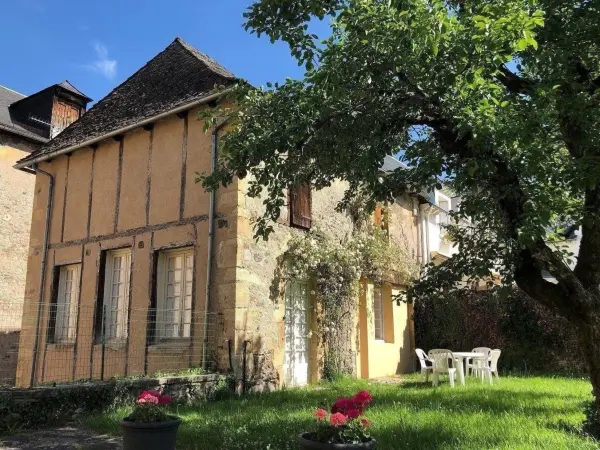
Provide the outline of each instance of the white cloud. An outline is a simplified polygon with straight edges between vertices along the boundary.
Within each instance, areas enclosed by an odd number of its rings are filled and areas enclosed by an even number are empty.
[[[117,61],[109,58],[108,49],[100,42],[97,41],[92,43],[92,46],[96,55],[96,59],[90,63],[83,66],[87,69],[99,73],[111,81],[116,75],[117,65]]]

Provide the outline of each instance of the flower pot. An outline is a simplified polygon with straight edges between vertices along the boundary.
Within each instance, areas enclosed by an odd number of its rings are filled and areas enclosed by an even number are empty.
[[[377,443],[374,438],[367,442],[356,444],[335,444],[323,443],[312,440],[314,433],[302,433],[298,438],[301,450],[357,450],[374,449],[377,447]]]
[[[123,432],[123,450],[175,450],[176,446],[176,439],[178,428],[181,423],[181,419],[174,416],[169,416],[170,420],[162,422],[147,423],[137,422],[132,422],[125,419],[120,421]]]

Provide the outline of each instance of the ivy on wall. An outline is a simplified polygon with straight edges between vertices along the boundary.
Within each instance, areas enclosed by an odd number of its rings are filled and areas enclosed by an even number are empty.
[[[387,231],[380,227],[363,222],[351,236],[341,241],[335,239],[326,233],[316,230],[306,233],[296,234],[290,239],[288,251],[279,259],[280,277],[275,278],[287,280],[311,280],[314,287],[312,293],[317,302],[318,314],[316,331],[324,350],[323,367],[323,378],[330,379],[346,374],[353,374],[355,366],[355,357],[351,347],[352,334],[360,296],[360,278],[367,278],[376,283],[390,283],[408,285],[418,276],[418,265],[409,257],[405,248],[389,237]],[[389,221],[389,214],[384,215]]]

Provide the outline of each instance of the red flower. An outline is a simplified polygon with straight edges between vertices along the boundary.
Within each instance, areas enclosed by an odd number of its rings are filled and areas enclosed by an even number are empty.
[[[358,418],[361,414],[361,412],[359,409],[355,408],[349,408],[345,411],[345,415],[350,419],[354,419]]]
[[[372,424],[372,422],[365,418],[364,417],[361,421],[361,425],[366,429],[370,428]]]
[[[340,397],[335,403],[332,408],[330,412],[335,413],[340,412],[345,414],[348,409],[352,409],[355,408],[354,402],[351,399],[343,397]]]
[[[330,422],[331,426],[336,427],[342,426],[346,424],[348,422],[348,418],[343,414],[339,412],[336,412],[330,416]]]
[[[158,404],[165,405],[170,404],[172,401],[172,397],[168,395],[160,395],[158,398]]]
[[[312,414],[320,421],[321,421],[325,420],[328,414],[327,411],[321,408],[319,408]]]
[[[355,404],[362,410],[372,401],[372,397],[369,392],[363,390],[359,392],[352,398],[352,399]]]

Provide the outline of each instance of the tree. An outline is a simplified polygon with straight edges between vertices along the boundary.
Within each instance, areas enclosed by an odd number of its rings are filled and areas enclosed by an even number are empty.
[[[460,287],[465,276],[482,279],[499,270],[506,286],[515,282],[528,295],[565,317],[575,328],[589,367],[597,413],[600,409],[600,141],[600,75],[599,44],[600,2],[596,0],[257,0],[245,14],[248,31],[287,42],[293,55],[306,69],[304,78],[256,89],[242,83],[227,91],[236,108],[221,107],[208,114],[208,125],[225,116],[230,120],[230,132],[221,139],[221,160],[215,173],[202,181],[209,190],[231,182],[234,176],[250,176],[250,195],[265,197],[266,213],[256,224],[257,236],[267,238],[285,200],[284,188],[307,181],[320,190],[336,179],[347,180],[349,187],[339,207],[343,209],[358,192],[368,193],[373,201],[389,200],[402,193],[433,189],[442,177],[462,198],[461,211],[454,214],[456,220],[470,218],[469,232],[450,230],[460,246],[460,253],[436,268],[430,268],[414,289],[416,296]],[[582,227],[581,249],[573,269],[569,266],[569,255],[552,243],[557,227],[575,223]],[[377,171],[385,156],[401,151],[409,166],[382,179]],[[317,20],[331,20],[331,34],[322,38],[311,33],[311,22]],[[549,272],[556,281],[548,282],[543,273]]]

